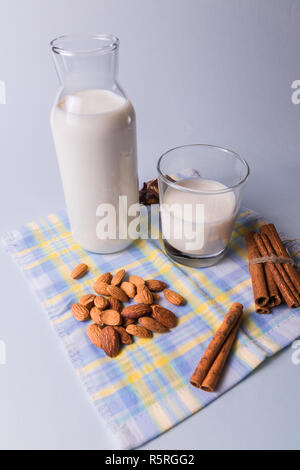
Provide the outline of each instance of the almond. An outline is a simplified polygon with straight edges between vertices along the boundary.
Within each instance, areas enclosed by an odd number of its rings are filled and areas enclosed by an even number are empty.
[[[146,285],[139,285],[137,288],[137,294],[134,298],[134,301],[137,303],[142,303],[148,305],[152,304],[153,302],[153,298],[152,294]]]
[[[185,304],[185,300],[181,295],[174,291],[169,289],[164,289],[163,293],[165,298],[171,303],[177,306],[181,306]]]
[[[83,296],[82,296],[79,301],[81,305],[82,305],[89,309],[92,308],[92,307],[94,304],[95,295],[91,294],[87,294]]]
[[[90,312],[90,315],[95,324],[102,326],[103,326],[103,323],[101,319],[101,315],[102,311],[98,308],[97,307],[93,307]]]
[[[141,277],[137,276],[133,276],[135,275],[129,277],[129,282],[133,283],[137,288],[140,285],[144,285],[145,283],[145,282]]]
[[[103,273],[97,280],[104,282],[108,284],[110,284],[113,276],[112,275],[110,272],[105,272],[107,273]]]
[[[121,302],[117,299],[113,297],[111,297],[108,299],[111,309],[118,311],[120,313],[123,307]]]
[[[103,295],[108,295],[108,284],[105,282],[99,279],[97,279],[93,286],[94,291],[98,294]]]
[[[80,321],[84,321],[88,319],[90,316],[89,310],[84,306],[79,303],[74,303],[72,306],[72,313],[76,320]]]
[[[129,298],[134,298],[136,294],[136,287],[133,283],[124,281],[126,282],[122,282],[121,287],[122,290],[126,293]]]
[[[87,273],[88,269],[88,265],[81,263],[75,267],[71,273],[71,278],[76,279],[78,279],[82,277]]]
[[[139,323],[144,327],[149,330],[153,332],[160,333],[164,333],[169,331],[168,328],[163,325],[157,321],[153,318],[149,317],[140,317],[138,320]]]
[[[134,336],[136,336],[140,338],[150,338],[153,336],[151,331],[148,330],[142,326],[136,325],[137,324],[132,324],[128,326],[127,325],[126,332]]]
[[[121,317],[120,313],[114,310],[110,309],[109,309],[101,312],[100,317],[103,324],[113,326],[120,325],[121,323]]]
[[[164,282],[160,280],[146,280],[145,282],[149,290],[155,292],[160,292],[164,290],[167,286],[168,285]]]
[[[87,328],[87,334],[92,343],[99,348],[101,348],[101,329],[99,326],[99,325],[94,324],[90,324]]]
[[[120,326],[114,326],[114,329],[119,333],[122,345],[123,344],[127,344],[125,345],[132,344],[133,340],[132,341],[132,336],[128,333],[124,327]]]
[[[106,326],[105,328],[101,329],[100,336],[101,346],[102,348],[109,357],[114,357],[118,354],[120,346],[120,341],[118,332],[111,326]]]
[[[121,315],[126,318],[130,318],[135,319],[141,317],[139,316],[144,316],[150,313],[151,313],[151,308],[149,305],[141,304],[137,304],[133,305],[130,305],[126,307],[122,310]]]
[[[158,293],[154,292],[152,292],[153,300],[155,302],[160,300],[160,297]]]
[[[110,285],[108,285],[107,288],[108,294],[122,302],[128,302],[129,300],[129,299],[126,293],[120,288],[116,286]]]
[[[152,316],[160,323],[164,326],[168,328],[172,328],[176,326],[177,324],[177,318],[174,314],[174,313],[167,309],[156,304],[151,306],[152,310]]]
[[[123,269],[121,269],[114,275],[111,281],[111,284],[117,286],[121,283],[125,275],[125,270]]]
[[[127,318],[123,317],[123,325],[125,329],[127,326],[136,322],[136,319],[127,317],[125,317]]]
[[[100,309],[103,310],[107,308],[110,304],[108,299],[100,295],[99,296],[95,296],[94,301],[95,306]]]

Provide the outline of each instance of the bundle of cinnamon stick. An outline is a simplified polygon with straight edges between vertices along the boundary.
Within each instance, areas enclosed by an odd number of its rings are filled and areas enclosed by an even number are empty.
[[[241,321],[243,313],[243,305],[239,303],[233,303],[223,321],[210,343],[195,370],[190,380],[192,385],[205,391],[212,392],[214,391],[220,378],[222,372],[228,356],[236,337]]]
[[[272,307],[285,303],[291,308],[297,308],[300,304],[300,275],[296,268],[292,259],[284,246],[276,229],[273,224],[266,224],[260,228],[259,233],[253,232],[247,234],[245,238],[248,253],[249,267],[249,271],[251,276],[256,313],[267,314],[271,312]]]

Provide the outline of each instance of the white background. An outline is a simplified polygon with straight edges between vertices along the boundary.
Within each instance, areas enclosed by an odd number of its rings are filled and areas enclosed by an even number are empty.
[[[49,113],[58,85],[48,45],[51,39],[64,33],[85,32],[113,33],[120,37],[120,82],[134,104],[137,114],[140,181],[155,176],[156,161],[163,151],[177,145],[196,142],[209,143],[232,148],[249,162],[251,173],[244,200],[245,205],[265,215],[292,238],[300,236],[299,193],[300,106],[291,103],[291,83],[300,77],[300,0],[6,0],[0,0],[0,80],[6,81],[7,105],[0,105],[0,233],[63,207],[64,202],[49,125]],[[0,448],[109,448],[113,445],[89,402],[41,310],[9,257],[0,253],[0,286],[1,292],[0,337],[7,345],[7,366],[0,366]],[[288,348],[270,361],[233,390],[202,411],[146,446],[150,448],[300,448],[299,417],[300,366],[292,365],[292,349]]]

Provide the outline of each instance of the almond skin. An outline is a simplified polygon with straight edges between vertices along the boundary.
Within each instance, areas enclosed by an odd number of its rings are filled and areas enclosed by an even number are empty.
[[[114,310],[110,309],[101,311],[100,318],[103,324],[113,326],[120,325],[121,323],[121,317],[120,313]]]
[[[185,300],[181,295],[174,291],[170,289],[164,289],[163,293],[166,300],[174,305],[179,306],[181,306],[185,304]]]
[[[177,318],[174,314],[174,313],[167,309],[156,304],[151,306],[152,310],[152,316],[160,323],[167,328],[174,328],[177,324]]]
[[[79,303],[74,303],[72,306],[72,313],[76,320],[81,321],[86,321],[90,316],[89,310],[84,306]]]
[[[130,318],[135,319],[141,317],[139,316],[144,316],[150,313],[151,313],[151,308],[149,305],[141,304],[137,304],[133,305],[130,305],[126,307],[122,310],[121,315],[126,318]]]
[[[127,318],[123,317],[123,325],[125,329],[128,325],[134,324],[136,321],[136,319],[127,317],[125,317]]]
[[[77,265],[73,270],[70,275],[72,279],[78,279],[82,277],[86,274],[88,270],[88,266],[84,263],[80,263],[82,264]]]
[[[160,333],[164,333],[169,331],[168,328],[163,325],[153,318],[149,317],[140,317],[138,320],[139,324],[146,328],[147,329],[153,332]]]
[[[129,300],[129,299],[126,293],[120,288],[116,286],[110,285],[108,285],[107,288],[108,294],[120,301],[123,302],[128,302]]]
[[[110,272],[105,272],[107,273],[103,273],[97,280],[104,282],[108,284],[110,284],[113,276],[112,275]]]
[[[105,328],[101,329],[100,336],[101,346],[102,348],[109,357],[114,357],[118,354],[120,346],[120,341],[118,332],[111,326],[106,326]]]
[[[137,324],[133,324],[128,326],[127,325],[126,332],[134,336],[136,336],[140,338],[150,338],[153,336],[151,331],[148,330],[142,326],[136,325]]]
[[[121,269],[114,275],[111,281],[111,284],[117,286],[121,283],[125,275],[125,270],[123,269]]]
[[[145,282],[149,290],[153,292],[160,292],[164,290],[167,286],[168,285],[164,282],[160,280],[146,280]]]
[[[145,282],[141,277],[132,275],[132,276],[129,277],[129,282],[133,283],[137,288],[140,285],[144,285],[145,283]]]
[[[89,309],[89,310],[93,307],[94,303],[95,295],[91,294],[87,294],[83,296],[82,296],[79,301],[81,305],[82,305]]]
[[[134,298],[136,294],[136,287],[133,283],[125,281],[121,283],[121,289],[126,293],[129,298]]]
[[[93,286],[94,291],[98,294],[101,295],[108,295],[108,287],[109,285],[105,282],[99,279],[97,279]]]
[[[121,342],[123,344],[129,345],[127,344],[132,344],[133,340],[132,341],[132,336],[128,333],[124,327],[120,326],[114,326],[114,329],[119,333]]]
[[[146,285],[139,285],[137,288],[137,294],[134,298],[134,301],[137,303],[142,303],[147,305],[151,305],[153,302],[153,296],[152,294]]]
[[[101,319],[101,315],[102,311],[98,308],[97,307],[93,307],[90,312],[90,315],[95,324],[102,326],[103,326],[103,323]]]
[[[99,326],[99,325],[94,324],[90,324],[87,328],[87,334],[92,343],[99,348],[101,348],[101,329]]]
[[[94,301],[94,305],[98,308],[102,310],[103,310],[109,307],[110,303],[109,303],[108,299],[100,295],[99,296],[95,296]]]
[[[119,312],[120,313],[123,307],[121,302],[117,299],[113,297],[111,297],[108,299],[110,306],[110,308]]]

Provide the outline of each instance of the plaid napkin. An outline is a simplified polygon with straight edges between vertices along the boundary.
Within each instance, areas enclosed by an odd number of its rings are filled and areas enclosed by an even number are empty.
[[[107,428],[116,439],[118,448],[129,449],[137,447],[162,433],[208,404],[243,379],[268,357],[276,353],[300,335],[300,309],[291,311],[285,305],[275,309],[271,315],[257,315],[254,310],[252,291],[248,270],[244,234],[251,229],[256,229],[259,223],[259,216],[248,210],[243,210],[238,216],[227,256],[218,265],[204,269],[192,269],[173,264],[164,253],[159,240],[138,240],[128,250],[112,255],[98,255],[86,252],[74,241],[70,233],[66,212],[62,211],[8,233],[2,240],[40,302],[56,332],[63,343],[72,364],[89,397]],[[87,325],[76,321],[71,314],[71,305],[84,294],[91,292],[94,279],[102,273],[116,270],[123,266],[128,272],[147,279],[159,278],[183,295],[189,301],[184,307],[171,307],[179,318],[179,326],[165,335],[154,334],[154,340],[136,339],[133,345],[124,347],[117,358],[110,359],[90,342],[86,334]],[[189,384],[189,379],[200,358],[231,304],[237,300],[245,306],[245,318],[217,391],[209,393],[196,389]],[[88,263],[90,272],[80,281],[70,279],[70,271],[80,262]],[[163,299],[160,304],[167,306]]]

